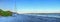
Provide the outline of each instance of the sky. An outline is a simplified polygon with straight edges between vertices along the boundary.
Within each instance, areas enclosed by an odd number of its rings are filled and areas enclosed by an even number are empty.
[[[0,0],[0,9],[4,10],[7,11],[5,10],[14,11],[15,10],[14,7],[15,9],[14,2],[15,4],[14,0]]]
[[[19,13],[60,13],[60,0],[2,0],[0,1],[0,8],[5,10],[11,10],[11,11],[15,11]],[[16,6],[15,6],[15,2],[16,2]],[[15,8],[16,7],[16,8]]]

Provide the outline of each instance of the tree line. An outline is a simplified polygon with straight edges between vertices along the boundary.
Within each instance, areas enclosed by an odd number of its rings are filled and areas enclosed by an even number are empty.
[[[10,11],[5,11],[1,9],[0,10],[0,16],[12,16],[12,12]]]

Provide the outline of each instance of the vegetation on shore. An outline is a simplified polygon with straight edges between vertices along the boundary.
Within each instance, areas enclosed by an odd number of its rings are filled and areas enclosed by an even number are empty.
[[[10,11],[3,11],[1,8],[0,11],[0,16],[12,16],[12,12]]]

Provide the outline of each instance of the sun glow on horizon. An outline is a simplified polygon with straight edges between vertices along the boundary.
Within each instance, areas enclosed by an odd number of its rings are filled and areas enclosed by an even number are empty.
[[[46,10],[45,11],[43,10],[38,11],[34,10],[36,11],[17,11],[17,13],[60,13],[60,11],[58,10],[48,10],[50,11]]]

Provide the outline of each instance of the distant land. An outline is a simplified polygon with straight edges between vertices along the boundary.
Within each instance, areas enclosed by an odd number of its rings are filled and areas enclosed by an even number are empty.
[[[27,14],[37,14],[42,15],[46,15],[50,14],[51,16],[51,14],[60,15],[60,13],[24,13]]]

